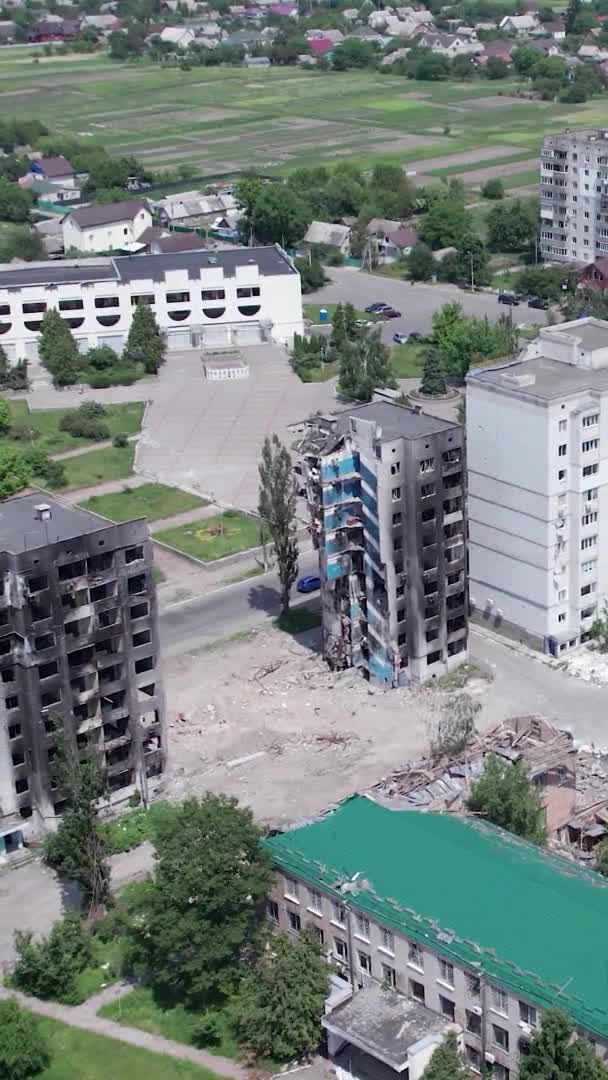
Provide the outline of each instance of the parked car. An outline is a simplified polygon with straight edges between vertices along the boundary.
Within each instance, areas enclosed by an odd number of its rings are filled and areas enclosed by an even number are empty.
[[[300,578],[297,582],[297,591],[301,593],[309,593],[320,589],[320,576],[307,575]]]
[[[400,318],[402,317],[402,313],[394,308],[388,307],[384,307],[379,313],[382,317],[387,319]]]
[[[408,340],[414,342],[419,341],[423,341],[424,335],[419,332],[414,331],[409,333]]]
[[[397,344],[401,345],[407,343],[408,339],[408,334],[404,333],[396,332],[393,336],[392,340]]]
[[[365,312],[370,313],[379,313],[383,309],[389,306],[384,302],[375,302],[365,307]]]
[[[540,297],[530,297],[528,300],[528,306],[532,308],[543,310],[546,310],[550,307],[549,302],[547,299]]]
[[[515,294],[507,292],[502,292],[498,294],[498,303],[507,304],[507,305],[516,306],[520,304],[520,298]]]

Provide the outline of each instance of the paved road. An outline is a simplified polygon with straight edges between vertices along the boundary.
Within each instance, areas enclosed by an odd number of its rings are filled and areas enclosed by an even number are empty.
[[[323,303],[350,302],[362,311],[368,304],[375,302],[388,302],[401,312],[404,317],[383,323],[383,339],[389,342],[396,331],[428,333],[431,328],[433,313],[445,303],[457,301],[461,304],[466,314],[489,318],[493,322],[508,309],[497,303],[496,293],[479,293],[471,294],[448,284],[414,284],[363,272],[351,267],[329,268],[328,273],[332,280],[330,284],[303,299],[312,303]],[[538,322],[544,313],[529,310],[526,305],[514,309],[513,316],[517,322],[533,321]]]

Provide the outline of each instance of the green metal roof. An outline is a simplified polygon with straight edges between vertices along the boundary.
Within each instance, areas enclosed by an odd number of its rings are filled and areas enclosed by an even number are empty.
[[[349,904],[380,922],[485,975],[493,981],[543,1007],[556,1001],[584,1028],[608,1039],[608,879],[478,820],[449,815],[392,810],[366,797],[354,796],[317,822],[265,839],[276,866],[339,897],[339,886],[356,875],[368,884],[346,895]]]

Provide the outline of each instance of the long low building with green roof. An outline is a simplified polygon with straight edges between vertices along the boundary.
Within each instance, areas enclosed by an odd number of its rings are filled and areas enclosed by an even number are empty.
[[[355,795],[318,820],[265,839],[278,873],[268,907],[269,917],[287,932],[298,933],[308,925],[316,927],[325,952],[369,1000],[368,1005],[340,1004],[323,1022],[336,1047],[350,1045],[349,1065],[338,1070],[341,1077],[385,1076],[387,1066],[412,1080],[417,1070],[395,1051],[394,1029],[380,1032],[378,984],[397,992],[388,994],[387,1003],[402,995],[420,1005],[419,1030],[431,1029],[426,1013],[438,1014],[462,1031],[463,1048],[471,1069],[481,1071],[491,1064],[493,1077],[504,1080],[517,1075],[520,1059],[545,1007],[557,1003],[573,1017],[580,1031],[593,1041],[602,1057],[608,1049],[608,879],[477,819],[391,808],[366,797]],[[360,1055],[359,1065],[353,1065],[353,1053]]]

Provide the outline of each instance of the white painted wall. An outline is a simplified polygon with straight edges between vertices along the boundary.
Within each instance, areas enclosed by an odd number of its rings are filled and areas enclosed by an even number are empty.
[[[92,253],[123,249],[126,245],[137,241],[144,231],[152,225],[152,215],[147,209],[142,208],[133,219],[127,219],[109,224],[81,228],[70,214],[62,222],[63,243],[65,252],[73,248],[83,252]]]

